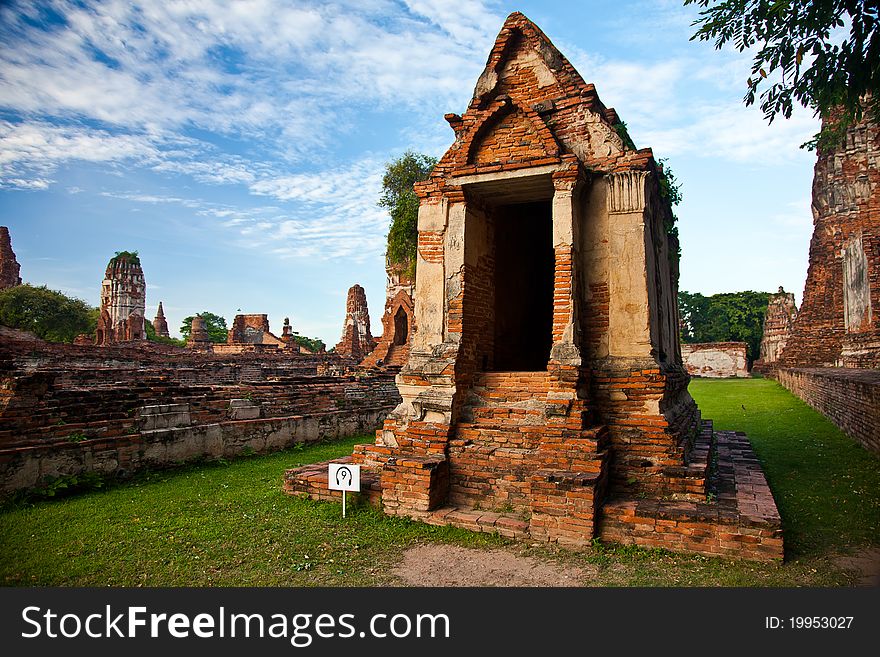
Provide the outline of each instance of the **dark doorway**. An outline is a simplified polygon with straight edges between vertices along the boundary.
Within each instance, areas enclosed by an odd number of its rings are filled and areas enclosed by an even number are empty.
[[[402,307],[399,307],[394,317],[394,336],[393,345],[404,345],[407,343],[408,335],[408,318],[406,313]]]
[[[552,246],[552,207],[549,201],[500,206],[495,213],[495,304],[494,369],[501,371],[538,371],[546,369],[552,344],[552,326],[554,274],[554,252]]]

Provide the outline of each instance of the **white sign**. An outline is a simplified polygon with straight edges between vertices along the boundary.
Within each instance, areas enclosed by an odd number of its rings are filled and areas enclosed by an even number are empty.
[[[360,465],[341,463],[330,463],[328,474],[328,486],[330,490],[352,491],[356,492],[360,491]]]

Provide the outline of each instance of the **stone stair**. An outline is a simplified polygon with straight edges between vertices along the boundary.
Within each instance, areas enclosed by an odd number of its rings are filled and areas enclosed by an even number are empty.
[[[603,425],[574,431],[555,426],[548,413],[549,375],[545,372],[485,372],[476,376],[467,405],[449,445],[450,467],[450,505],[475,512],[508,514],[530,518],[529,532],[535,538],[571,544],[586,544],[594,537],[593,520],[601,501],[606,478],[608,431]]]

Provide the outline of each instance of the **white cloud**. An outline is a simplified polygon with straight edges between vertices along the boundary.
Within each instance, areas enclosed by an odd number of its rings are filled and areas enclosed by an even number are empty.
[[[149,137],[133,135],[114,135],[108,132],[75,126],[65,127],[41,122],[16,124],[0,120],[0,185],[8,187],[44,189],[52,182],[50,176],[59,163],[74,160],[93,162],[114,162],[130,160],[149,162],[157,157],[157,147]]]

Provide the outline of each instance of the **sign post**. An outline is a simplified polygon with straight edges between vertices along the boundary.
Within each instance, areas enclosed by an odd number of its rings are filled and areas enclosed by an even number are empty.
[[[328,466],[328,488],[331,490],[338,490],[342,491],[342,513],[344,519],[346,516],[346,491],[360,492],[360,465],[344,463],[330,463]]]

